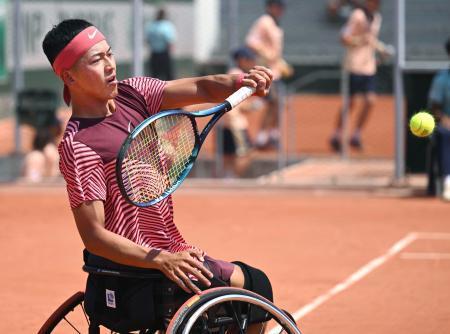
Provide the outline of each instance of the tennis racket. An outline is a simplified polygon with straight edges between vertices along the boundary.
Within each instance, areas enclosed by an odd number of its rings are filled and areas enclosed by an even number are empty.
[[[150,117],[137,126],[128,136],[122,145],[116,163],[116,175],[119,188],[123,196],[129,203],[141,207],[147,207],[155,204],[162,200],[176,190],[187,176],[192,168],[202,145],[211,129],[222,116],[254,93],[256,89],[249,87],[242,87],[230,96],[222,103],[211,108],[191,113],[180,110],[172,110],[164,111]],[[199,134],[195,118],[213,116]]]

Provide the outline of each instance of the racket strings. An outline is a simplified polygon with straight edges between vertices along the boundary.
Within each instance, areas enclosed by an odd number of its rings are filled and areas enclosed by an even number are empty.
[[[122,163],[122,178],[124,187],[130,199],[136,203],[145,203],[158,198],[171,188],[182,176],[184,171],[190,160],[195,144],[195,134],[191,120],[186,115],[169,115],[158,119],[148,125],[135,137],[127,151]]]

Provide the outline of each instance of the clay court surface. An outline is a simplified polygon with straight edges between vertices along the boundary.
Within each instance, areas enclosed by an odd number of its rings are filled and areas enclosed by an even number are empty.
[[[201,247],[213,256],[227,260],[240,259],[266,270],[273,282],[276,304],[300,316],[299,324],[304,333],[326,334],[351,333],[450,333],[450,288],[450,226],[448,222],[449,205],[435,199],[394,197],[381,194],[375,196],[360,192],[335,192],[270,189],[246,189],[198,190],[185,185],[175,196],[175,220],[188,241]],[[64,186],[36,187],[5,185],[0,187],[0,206],[1,226],[0,243],[2,276],[1,276],[0,333],[35,333],[56,306],[75,291],[82,290],[86,276],[81,270],[81,256],[82,246],[69,210]]]

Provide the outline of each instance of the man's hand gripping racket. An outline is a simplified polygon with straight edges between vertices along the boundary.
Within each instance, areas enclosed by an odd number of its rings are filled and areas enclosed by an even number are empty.
[[[128,202],[136,206],[147,207],[157,203],[165,198],[178,188],[190,171],[209,132],[219,119],[227,112],[255,93],[256,89],[252,87],[242,87],[230,96],[222,103],[212,108],[190,113],[178,110],[163,111],[143,121],[127,138],[121,148],[116,163],[116,172],[118,184],[121,192]],[[213,116],[199,135],[195,118]]]

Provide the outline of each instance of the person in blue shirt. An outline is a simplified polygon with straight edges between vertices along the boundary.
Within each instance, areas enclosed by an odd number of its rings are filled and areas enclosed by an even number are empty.
[[[450,201],[450,68],[440,71],[434,76],[429,93],[429,101],[431,108],[431,110],[436,118],[438,125],[436,129],[437,135],[441,137],[441,142],[440,161],[443,180],[443,189],[442,198],[445,200]],[[450,37],[445,44],[446,52],[450,58]]]
[[[145,30],[146,38],[151,50],[149,65],[149,72],[152,77],[167,81],[174,79],[172,56],[173,47],[176,37],[176,30],[174,25],[167,19],[167,15],[165,9],[158,9],[156,16],[155,21],[147,23]]]

